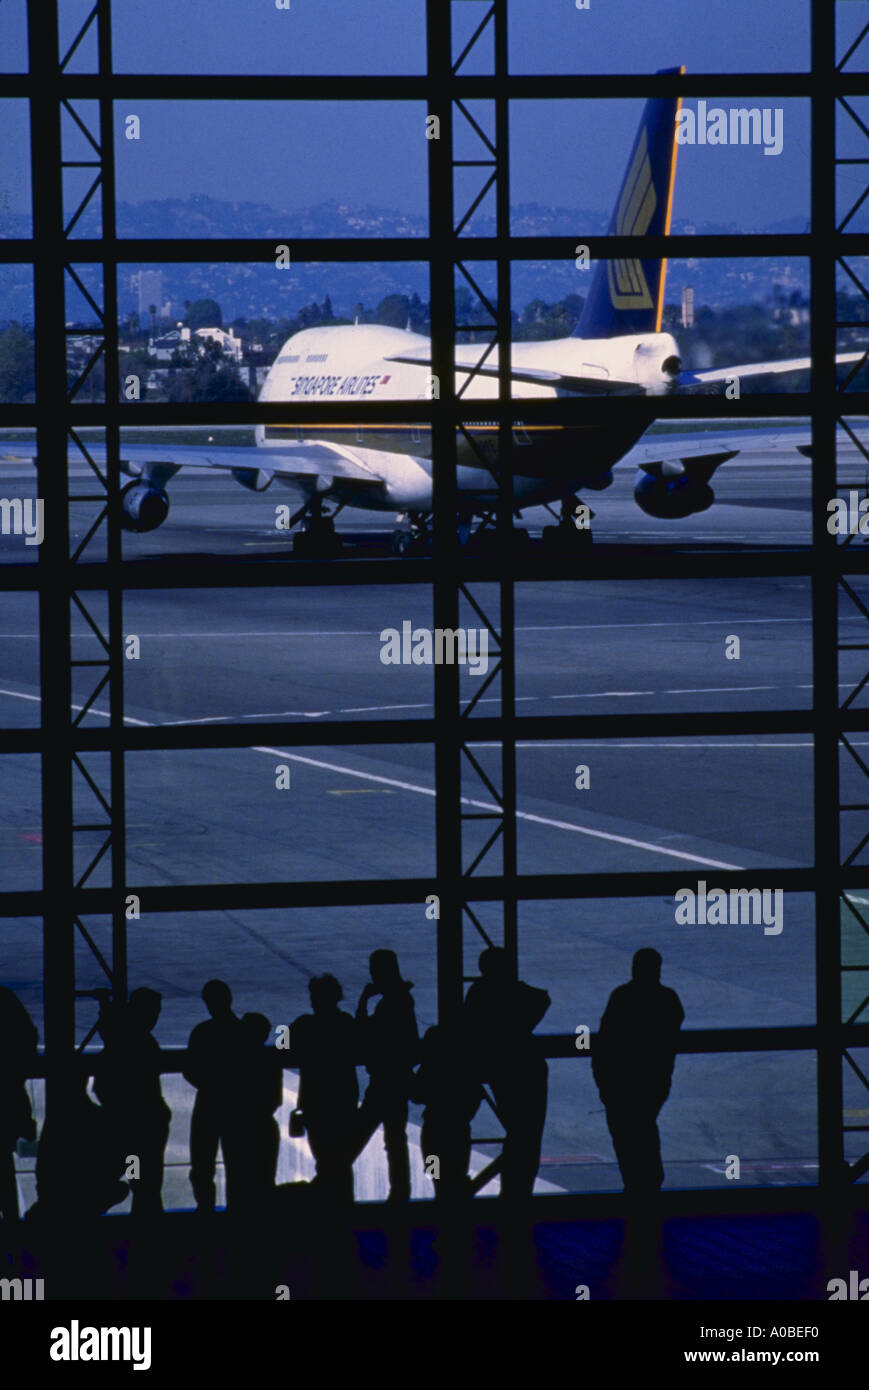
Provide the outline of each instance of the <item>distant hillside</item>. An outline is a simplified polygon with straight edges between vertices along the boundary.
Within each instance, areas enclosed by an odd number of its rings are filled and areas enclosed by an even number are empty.
[[[371,309],[389,294],[417,294],[426,302],[430,297],[427,268],[423,263],[293,264],[287,273],[271,266],[206,263],[162,266],[164,297],[178,304],[206,296],[220,302],[225,322],[239,316],[291,317],[304,305],[330,296],[336,316],[352,317],[359,302]],[[117,224],[120,237],[188,238],[261,237],[292,243],[294,237],[424,237],[427,219],[392,209],[347,204],[334,200],[283,212],[261,203],[226,201],[200,195],[117,205]],[[668,285],[669,298],[677,298],[684,284],[694,285],[696,303],[718,308],[765,299],[776,282],[788,289],[808,289],[808,263],[742,258],[737,262],[671,261]],[[551,302],[585,290],[587,274],[576,269],[572,258],[560,263],[515,263],[512,298],[517,311],[536,297]],[[609,215],[587,209],[545,208],[537,204],[522,204],[513,208],[513,234],[576,237],[605,233]],[[0,321],[33,319],[29,266],[0,267]],[[139,307],[132,266],[120,268],[119,306],[122,316]],[[28,236],[29,218],[0,211],[0,238]],[[99,208],[89,206],[75,229],[83,238],[100,236]],[[737,225],[704,223],[692,226],[674,223],[673,232],[737,233]],[[477,235],[495,235],[494,219],[479,210],[469,228]],[[484,292],[494,294],[494,267],[473,267]],[[769,233],[803,232],[804,226],[793,219],[769,225]],[[71,302],[68,315],[74,319],[80,311]]]

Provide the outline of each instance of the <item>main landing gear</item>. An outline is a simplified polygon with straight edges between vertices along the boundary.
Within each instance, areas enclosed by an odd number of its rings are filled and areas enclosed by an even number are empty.
[[[431,550],[431,536],[430,523],[432,514],[418,511],[409,511],[398,518],[398,522],[391,539],[391,550],[394,555],[411,557],[429,554]]]
[[[409,512],[399,518],[399,523],[392,537],[391,546],[393,554],[403,556],[416,556],[430,554],[432,545],[431,522],[431,513]],[[487,510],[477,518],[464,514],[457,517],[456,532],[460,547],[475,555],[489,553],[500,543],[496,513]],[[531,544],[526,529],[517,526],[510,532],[510,543],[514,548],[523,550]]]

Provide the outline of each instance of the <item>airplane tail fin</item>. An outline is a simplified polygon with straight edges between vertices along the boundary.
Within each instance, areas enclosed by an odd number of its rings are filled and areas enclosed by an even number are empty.
[[[645,106],[610,225],[609,235],[663,236],[669,234],[676,160],[676,124],[681,102],[680,97],[651,98]],[[606,338],[629,332],[660,332],[666,269],[666,259],[611,259],[598,261],[578,325],[571,336],[581,338]],[[662,70],[669,74],[683,74],[684,67]]]

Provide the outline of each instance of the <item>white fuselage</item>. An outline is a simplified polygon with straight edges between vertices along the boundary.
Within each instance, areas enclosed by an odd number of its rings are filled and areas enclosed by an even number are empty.
[[[258,399],[269,402],[380,400],[422,401],[438,395],[429,364],[430,340],[419,334],[379,325],[357,325],[305,329],[287,340],[267,375]],[[511,345],[511,371],[551,374],[555,383],[513,380],[512,396],[515,400],[595,394],[595,388],[653,395],[669,390],[673,379],[660,365],[679,356],[670,334],[637,334],[594,340],[571,338]],[[315,408],[310,423],[257,426],[255,443],[263,449],[279,448],[285,453],[315,442],[383,482],[375,498],[357,503],[383,509],[432,510],[431,432],[426,424],[336,425],[317,421]],[[581,487],[607,486],[611,467],[634,445],[644,427],[565,426],[554,423],[517,424],[514,428],[514,496],[517,506],[557,499]],[[497,462],[497,426],[493,421],[465,425],[474,445],[458,432],[458,493],[469,510],[492,505],[497,496],[497,485],[485,462]],[[477,375],[468,381],[470,364],[485,353],[483,343],[457,348],[456,389],[467,399],[497,399],[498,379]],[[583,390],[563,389],[557,380],[563,377],[583,379]],[[487,367],[498,367],[497,346],[485,357]],[[418,357],[420,362],[395,362],[396,357]],[[330,489],[319,483],[317,490],[327,497]]]

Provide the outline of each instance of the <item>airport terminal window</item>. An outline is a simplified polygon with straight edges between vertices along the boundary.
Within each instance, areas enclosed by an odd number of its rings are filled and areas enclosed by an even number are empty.
[[[567,582],[516,585],[517,693],[529,704],[551,713],[606,714],[617,700],[619,710],[629,714],[812,708],[811,584],[808,578],[714,578],[693,583],[689,594],[680,578],[578,585]],[[755,544],[797,545],[807,533],[802,511],[777,509],[777,470],[768,466],[764,476],[751,475],[749,461],[738,469],[722,500],[715,524],[719,528],[715,544],[741,547],[749,527]],[[701,521],[691,517],[669,533],[636,521],[646,543],[656,547],[666,533],[670,545],[697,546]],[[797,462],[791,504],[803,501],[809,507],[807,470]],[[628,486],[614,484],[612,503],[616,528],[622,501],[633,507]],[[842,614],[856,635],[858,611]],[[636,476],[628,471],[623,475],[630,486]]]
[[[42,887],[41,839],[41,790],[40,783],[41,761],[37,755],[9,755],[3,759],[2,860],[2,874],[5,890],[10,891],[27,891],[38,890]]]
[[[402,642],[412,656],[412,633],[432,628],[431,595],[421,586],[383,585],[365,592],[361,606],[354,612],[340,586],[309,586],[300,605],[299,595],[286,588],[198,590],[165,592],[127,591],[124,601],[125,630],[149,648],[151,658],[128,663],[124,693],[128,712],[151,722],[214,724],[241,721],[256,725],[278,721],[310,723],[337,720],[414,719],[431,711],[433,670],[428,665],[387,661],[393,636],[399,659]],[[238,544],[241,509],[227,501],[224,480],[216,477],[206,487],[196,479],[185,498],[174,495],[173,522],[186,534],[194,534],[195,518],[205,518],[212,539],[219,527]],[[258,499],[242,491],[242,504],[252,520],[241,545],[259,555],[274,553],[254,517]],[[168,609],[178,618],[177,631],[167,631],[163,618]],[[286,539],[274,543],[278,554],[287,544]],[[189,509],[189,521],[178,513]]]
[[[808,867],[813,857],[812,787],[813,739],[806,733],[788,736],[764,734],[745,739],[713,736],[709,738],[522,741],[517,746],[517,778],[520,801],[518,839],[520,872],[635,872],[645,870],[683,870],[687,880],[714,875],[717,868],[749,873],[753,870]],[[474,749],[484,771],[494,772],[494,757],[489,749]]]
[[[816,1115],[814,1057],[808,1052],[680,1056],[678,1078],[659,1120],[663,1151],[670,1155],[666,1166],[669,1183],[682,1188],[726,1187],[734,1179],[733,1156],[739,1158],[739,1180],[759,1186],[810,1185],[817,1181]],[[609,1163],[610,1138],[603,1108],[589,1066],[558,1059],[549,1063],[549,1100],[539,1176],[549,1191],[616,1191],[619,1186],[618,1174]],[[744,1104],[748,1093],[755,1099],[752,1108]]]
[[[215,237],[274,237],[276,241],[315,235],[367,238],[395,234],[381,211],[399,193],[409,207],[423,204],[425,195],[425,151],[416,134],[425,126],[426,111],[422,102],[293,102],[283,108],[280,141],[274,141],[274,109],[267,102],[184,102],[137,102],[135,114],[141,122],[137,139],[128,139],[125,106],[115,105],[118,222],[120,235],[140,237],[147,234],[202,240]],[[371,204],[366,212],[345,205],[347,183],[364,178]],[[192,202],[187,195],[187,169],[197,166],[197,193]],[[417,219],[401,229],[402,236],[425,235],[426,227]],[[318,189],[312,206],[299,200],[299,186]],[[174,220],[167,234],[163,201],[176,202]],[[328,162],[321,158],[325,133],[331,142]],[[402,170],[402,186],[397,190],[393,170]],[[257,188],[268,190],[266,196],[254,197]]]
[[[164,995],[159,1037],[179,1109],[190,1105],[179,1063],[208,975],[230,975],[239,1005],[281,1025],[304,1009],[310,976],[334,972],[355,1008],[373,946],[396,951],[423,1028],[456,1014],[485,945],[503,945],[520,978],[551,993],[539,1031],[552,1076],[539,1191],[613,1191],[619,1179],[590,1068],[572,1042],[579,1024],[595,1030],[610,990],[628,978],[635,949],[655,944],[687,1014],[665,1129],[668,1186],[723,1186],[726,1155],[739,1151],[758,1185],[815,1183],[832,1133],[862,1179],[860,1138],[846,1129],[866,1100],[840,1054],[865,1042],[866,933],[861,872],[866,770],[863,539],[850,520],[867,490],[864,293],[835,260],[817,189],[858,195],[852,164],[824,182],[830,151],[812,149],[809,5],[794,5],[785,43],[777,5],[731,4],[714,45],[699,8],[680,39],[628,23],[628,0],[614,1],[598,40],[579,40],[587,16],[569,6],[509,4],[509,69],[491,26],[446,82],[439,133],[406,75],[426,71],[424,4],[361,27],[349,2],[327,45],[312,11],[294,15],[293,56],[266,11],[228,43],[230,0],[215,0],[204,44],[162,3],[144,26],[113,4],[115,86],[90,33],[75,57],[81,124],[102,130],[95,196],[84,202],[90,171],[65,169],[89,143],[75,120],[56,128],[63,83],[37,51],[30,98],[34,165],[25,156],[0,209],[0,386],[9,414],[0,443],[4,495],[46,504],[44,540],[29,549],[8,519],[0,545],[0,683],[4,977],[41,1027],[50,1107],[54,1065],[93,1040],[97,989],[148,986]],[[691,72],[726,72],[735,103],[784,112],[783,148],[680,147],[670,225],[671,119],[705,99]],[[719,874],[728,919],[678,920],[680,890],[696,905]],[[487,6],[454,5],[456,59]],[[836,551],[825,507],[838,488],[851,507]],[[793,92],[767,99],[751,73],[782,70]],[[473,158],[468,112],[486,133],[484,168],[459,163]],[[135,74],[162,73],[166,96],[140,100]],[[520,89],[511,78],[543,73],[562,85]],[[840,156],[858,150],[847,115],[840,117]],[[8,105],[25,147],[21,81]],[[355,65],[383,74],[376,101]],[[835,392],[835,353],[855,415]],[[493,76],[481,101],[462,82]],[[205,96],[184,97],[188,70]],[[659,242],[673,238],[668,279]]]
[[[40,725],[39,671],[39,620],[38,601],[36,595],[2,593],[0,597],[0,651],[3,663],[0,667],[0,680],[6,692],[0,725],[4,729],[34,729]],[[8,553],[20,556],[21,544],[12,545],[13,536],[7,539]],[[26,476],[23,465],[19,474]],[[32,467],[26,470],[32,476]]]
[[[424,0],[405,0],[398,13],[390,0],[370,0],[363,25],[355,0],[333,0],[326,29],[313,13],[302,7],[277,16],[252,10],[241,15],[235,0],[217,0],[209,6],[208,22],[182,29],[172,23],[175,13],[171,0],[157,0],[151,11],[152,23],[143,27],[136,16],[119,3],[112,11],[115,69],[120,72],[225,74],[230,72],[267,76],[308,76],[311,71],[331,76],[356,76],[364,69],[374,73],[424,74],[426,68]]]
[[[776,0],[738,0],[717,13],[713,31],[707,14],[692,5],[681,15],[678,35],[637,21],[637,12],[629,0],[611,0],[607,26],[588,25],[578,32],[578,25],[588,16],[553,0],[514,0],[509,8],[510,72],[518,74],[581,74],[644,73],[678,62],[697,72],[806,71],[810,65],[810,0],[791,0],[787,8],[789,43],[786,50],[774,40],[780,32],[774,27],[782,14]],[[849,3],[838,4],[852,40],[860,26],[855,17],[848,15]],[[476,11],[482,16],[483,5],[461,6]]]
[[[733,918],[721,932],[701,917],[711,917],[712,895],[719,886],[714,870],[695,871],[686,864],[683,885],[695,893],[695,910],[679,922],[673,896],[606,900],[595,898],[520,903],[520,975],[533,983],[548,979],[552,1002],[546,1028],[560,1035],[574,1034],[581,1025],[595,1033],[610,992],[630,977],[633,953],[652,939],[663,956],[662,979],[680,995],[686,1015],[685,1028],[740,1029],[762,1024],[774,1029],[815,1023],[814,904],[810,894],[758,889],[748,898],[736,901]],[[864,957],[855,921],[845,909],[842,916],[849,957],[857,961]],[[705,884],[707,911],[696,903],[698,883]]]
[[[177,749],[127,754],[127,794],[132,814],[127,836],[128,874],[144,885],[182,880],[191,882],[286,881],[404,877],[426,877],[434,872],[432,760],[428,747],[322,747],[306,745],[302,748],[259,745],[246,749]],[[332,847],[338,842],[345,847],[337,857]]]

